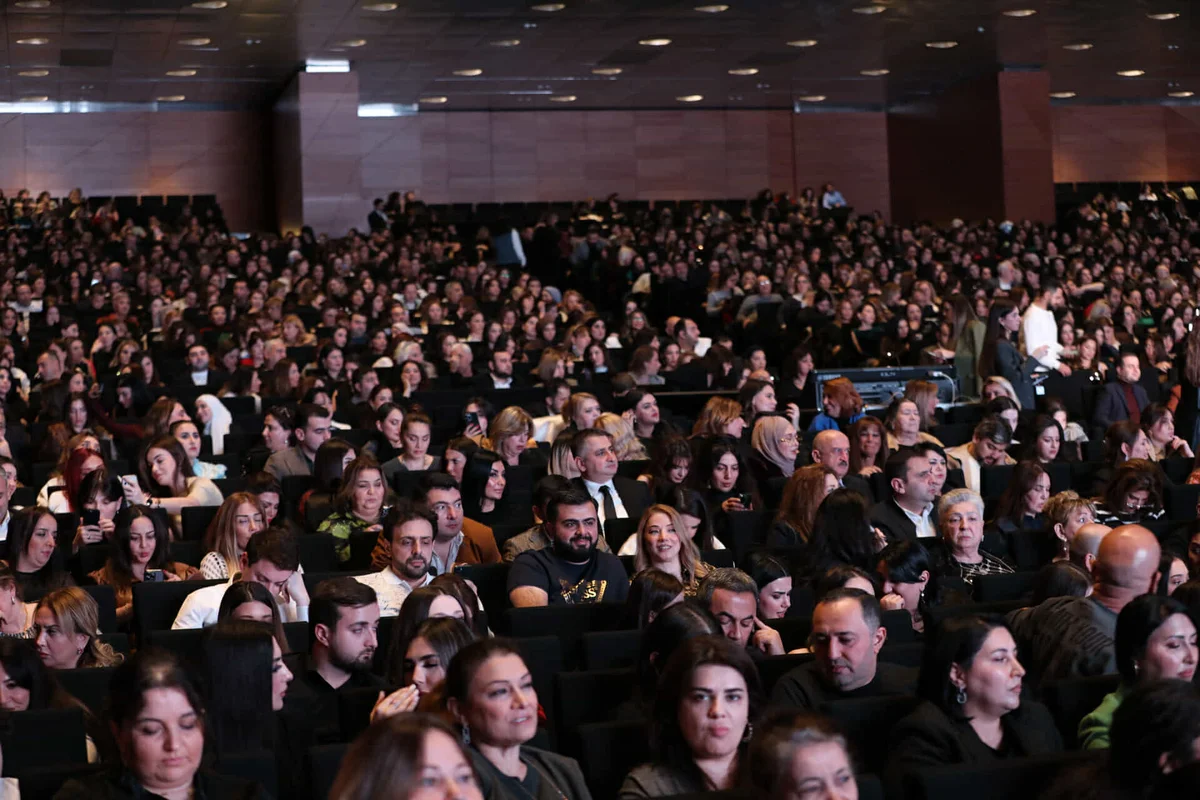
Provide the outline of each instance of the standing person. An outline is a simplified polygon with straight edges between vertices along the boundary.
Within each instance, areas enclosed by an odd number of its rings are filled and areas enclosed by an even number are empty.
[[[1065,377],[1071,374],[1070,367],[1060,361],[1059,354],[1062,349],[1058,336],[1058,327],[1053,311],[1063,305],[1063,292],[1056,279],[1048,277],[1042,279],[1040,288],[1037,294],[1026,310],[1021,322],[1021,340],[1025,352],[1036,359],[1041,366],[1036,370],[1040,372],[1056,370]]]
[[[1001,298],[994,301],[988,315],[987,333],[979,362],[979,374],[984,377],[999,376],[1009,381],[1022,408],[1033,409],[1036,404],[1036,396],[1032,376],[1039,365],[1038,358],[1046,356],[1051,350],[1047,344],[1040,345],[1024,359],[1012,342],[1011,337],[1021,326],[1020,310],[1009,300]]]

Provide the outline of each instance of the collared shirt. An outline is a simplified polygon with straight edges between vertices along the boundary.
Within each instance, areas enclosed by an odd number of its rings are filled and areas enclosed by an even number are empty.
[[[447,559],[444,563],[437,553],[436,542],[430,561],[432,567],[438,576],[451,571],[456,561],[457,555],[464,539],[464,535],[461,531],[450,541],[450,547],[447,554]]]
[[[354,577],[360,582],[373,588],[376,593],[381,617],[397,616],[404,601],[413,590],[427,585],[433,576],[427,574],[423,579],[415,584],[411,584],[400,577],[388,566],[381,571]]]
[[[6,508],[3,519],[0,523],[0,541],[7,541],[9,526],[12,519],[12,513]]]
[[[511,389],[513,380],[512,376],[501,378],[492,373],[490,374],[494,389]]]
[[[600,490],[604,486],[608,487],[615,509],[617,518],[624,519],[630,517],[623,504],[620,496],[611,479],[603,484],[596,483],[583,479],[584,485],[591,496],[595,499],[598,509],[598,519],[601,525],[606,523],[604,497]]]
[[[897,502],[897,506],[914,525],[916,529],[916,534],[917,538],[930,538],[939,536],[936,529],[931,519],[932,503],[922,510],[922,514],[918,515],[912,513]]]

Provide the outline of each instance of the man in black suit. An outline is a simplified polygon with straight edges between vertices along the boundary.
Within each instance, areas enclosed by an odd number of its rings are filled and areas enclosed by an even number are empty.
[[[649,488],[645,483],[617,475],[618,463],[611,436],[603,430],[588,428],[577,433],[572,442],[572,451],[581,476],[579,480],[582,486],[597,504],[601,524],[612,518],[639,520],[642,514],[653,502]]]
[[[477,378],[478,388],[482,391],[517,388],[521,385],[513,370],[513,361],[512,356],[507,350],[497,349],[492,352],[488,362],[488,371]]]
[[[185,386],[213,393],[217,391],[229,380],[226,373],[210,369],[210,359],[208,350],[205,345],[198,343],[193,345],[188,349],[187,358],[187,372],[182,382]]]
[[[870,484],[861,476],[848,474],[850,445],[848,437],[838,429],[822,430],[814,437],[811,459],[814,464],[822,464],[830,468],[836,476],[841,487],[854,490],[861,494],[868,503],[875,502]]]
[[[376,198],[373,203],[373,209],[368,216],[368,221],[370,232],[375,233],[387,231],[390,225],[390,220],[387,214],[383,209],[384,203],[383,199]]]
[[[933,469],[927,454],[915,448],[902,448],[890,456],[885,464],[884,472],[891,496],[876,504],[871,511],[871,523],[881,530],[890,542],[923,538],[937,537],[937,526],[931,514],[938,487],[933,474]]]
[[[1141,374],[1139,357],[1134,353],[1122,353],[1115,370],[1117,380],[1105,385],[1097,396],[1093,418],[1095,424],[1105,429],[1113,423],[1129,419],[1137,423],[1149,402],[1146,392],[1139,384]]]

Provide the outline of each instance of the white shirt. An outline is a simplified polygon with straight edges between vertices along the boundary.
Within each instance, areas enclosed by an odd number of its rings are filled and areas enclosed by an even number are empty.
[[[1027,309],[1022,319],[1021,336],[1024,352],[1029,355],[1043,345],[1049,345],[1049,353],[1037,360],[1046,370],[1057,369],[1060,365],[1058,354],[1061,349],[1058,339],[1058,328],[1053,314],[1050,310],[1040,308],[1035,304],[1031,304]]]
[[[620,496],[611,479],[607,483],[599,484],[583,479],[584,485],[591,496],[595,499],[598,510],[598,519],[601,525],[606,523],[604,497],[600,490],[604,486],[608,487],[615,509],[617,519],[627,519],[629,515],[623,504]]]
[[[208,369],[201,372],[192,372],[191,376],[194,385],[201,386],[206,385],[208,381]]]
[[[491,379],[493,384],[493,388],[498,389],[508,389],[512,388],[512,376],[504,378],[497,377],[494,373],[490,373]]]
[[[235,573],[227,583],[208,586],[196,590],[186,597],[172,625],[172,630],[204,628],[216,624],[220,605],[225,593],[232,584],[240,578],[240,573]],[[294,600],[289,598],[285,603],[276,598],[283,622],[308,621],[308,606],[297,606]]]
[[[394,572],[391,568],[387,567],[381,571],[364,575],[354,576],[356,580],[374,589],[376,593],[381,616],[386,617],[397,616],[404,601],[415,588],[420,588],[428,584],[433,577],[427,574],[424,579],[415,585],[410,584]]]
[[[6,509],[3,520],[0,524],[0,541],[6,541],[8,533],[9,525],[12,519],[12,515],[8,509]]]
[[[938,536],[938,532],[932,522],[930,517],[933,505],[931,504],[924,509],[921,515],[916,515],[897,503],[896,505],[915,525],[917,538],[933,538]]]

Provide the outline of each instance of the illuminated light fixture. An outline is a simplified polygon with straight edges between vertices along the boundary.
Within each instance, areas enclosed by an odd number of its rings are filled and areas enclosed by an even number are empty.
[[[698,12],[713,14],[722,13],[729,10],[730,6],[723,4],[711,4],[705,5],[696,6],[694,10]]]
[[[592,73],[596,75],[607,76],[613,76],[621,74],[624,71],[619,67],[598,67],[592,69]]]
[[[430,104],[444,104],[448,102],[448,98],[445,96],[430,96],[428,97],[423,97],[419,99],[419,103]]]
[[[1078,42],[1080,43],[1075,43],[1063,45],[1063,49],[1071,51],[1085,51],[1093,49],[1094,45],[1089,42]]]
[[[13,4],[16,7],[24,9],[43,9],[48,8],[51,4],[49,0],[19,0]]]
[[[888,75],[891,70],[885,69],[866,69],[860,70],[860,74],[867,77],[878,77]]]
[[[1026,18],[1038,14],[1037,10],[1033,9],[1014,9],[1001,12],[1005,16],[1013,18]]]
[[[28,70],[20,71],[18,74],[23,77],[45,77],[49,75],[49,70],[43,69],[34,69],[32,70]]]
[[[1140,77],[1145,75],[1145,71],[1140,69],[1130,69],[1128,70],[1121,70],[1116,73],[1118,76],[1125,77]]]
[[[166,75],[173,77],[192,77],[197,74],[197,70],[193,69],[179,69],[177,70],[170,70],[166,72]]]
[[[42,103],[48,101],[48,96],[25,96],[20,98],[19,97],[19,102],[30,103]]]
[[[388,12],[395,11],[398,7],[398,3],[386,2],[378,2],[374,3],[368,3],[363,6],[363,10],[374,12]]]
[[[664,47],[670,45],[672,40],[668,38],[648,38],[646,39],[641,39],[638,43],[643,46],[654,47]]]
[[[887,6],[876,4],[871,5],[856,7],[851,10],[855,13],[865,15],[874,15],[882,13],[887,10]]]
[[[818,44],[818,40],[814,39],[801,39],[789,41],[786,44],[791,47],[804,48],[814,47]]]
[[[933,41],[924,43],[926,47],[932,49],[952,49],[958,46],[958,42],[951,40],[943,40],[941,41]]]
[[[1185,90],[1186,91],[1179,91],[1169,92],[1168,95],[1173,98],[1189,98],[1194,96],[1194,92]]]
[[[306,59],[305,68],[305,73],[348,73],[350,70],[350,64],[348,60],[344,59]]]
[[[520,43],[520,39],[502,39],[491,41],[489,44],[496,47],[517,47]]]
[[[466,69],[453,70],[453,75],[464,77],[475,77],[483,74],[483,70],[479,68],[470,68]]]
[[[826,99],[826,95],[803,95],[796,98],[800,101],[805,102],[816,103],[824,101]]]
[[[1147,17],[1152,20],[1159,21],[1168,21],[1176,19],[1181,15],[1176,12],[1164,12],[1162,13],[1148,13]]]
[[[337,46],[349,48],[356,48],[365,46],[368,42],[364,39],[349,39],[336,42]]]
[[[548,98],[550,102],[563,103],[568,103],[575,102],[578,98],[574,95],[556,95]]]
[[[698,94],[692,94],[690,95],[678,96],[675,100],[686,103],[693,103],[703,101],[703,96]]]
[[[1076,92],[1072,91],[1058,91],[1056,92],[1051,92],[1049,97],[1056,99],[1067,99],[1076,97]]]
[[[185,95],[166,95],[164,96],[159,96],[155,98],[155,102],[168,103],[182,102],[186,99]]]
[[[179,40],[179,43],[184,46],[197,47],[202,47],[211,44],[212,39],[205,37],[194,37],[190,38],[186,38]]]
[[[746,67],[744,68],[734,68],[728,70],[728,74],[736,76],[752,76],[759,73],[759,68]]]
[[[550,13],[557,12],[565,9],[566,5],[563,3],[544,3],[531,6],[531,9],[535,11]]]
[[[49,40],[47,38],[38,37],[17,39],[17,44],[21,45],[38,46],[48,44]]]
[[[198,0],[198,2],[191,3],[191,7],[203,10],[218,10],[226,8],[228,4],[227,0]]]

